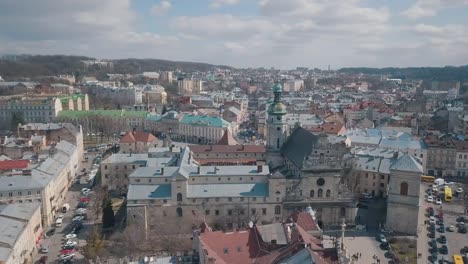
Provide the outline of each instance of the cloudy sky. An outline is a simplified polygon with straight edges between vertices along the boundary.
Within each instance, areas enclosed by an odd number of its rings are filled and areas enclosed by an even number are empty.
[[[292,68],[298,66],[325,68],[329,65],[333,68],[353,66],[383,67],[390,66],[436,66],[468,64],[468,0],[20,0],[0,0],[0,54],[24,53],[33,54],[62,54],[85,55],[100,58],[154,58],[205,62],[242,67],[274,66],[280,68]]]

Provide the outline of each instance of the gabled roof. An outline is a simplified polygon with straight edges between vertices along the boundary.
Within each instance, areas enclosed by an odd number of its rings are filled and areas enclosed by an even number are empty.
[[[410,154],[404,154],[390,166],[390,170],[404,171],[411,172],[419,173],[423,173],[423,168],[419,160],[412,155]]]
[[[296,211],[289,217],[287,221],[288,223],[293,222],[295,223],[306,231],[308,232],[313,231],[319,231],[320,229],[315,222],[312,217],[309,213],[305,212]]]
[[[217,145],[239,145],[239,143],[234,139],[230,130],[229,129],[225,129],[224,133],[222,137],[218,142]]]
[[[120,143],[127,143],[144,142],[146,143],[154,141],[158,139],[152,134],[147,132],[141,131],[130,131],[125,134],[125,135],[120,141]]]

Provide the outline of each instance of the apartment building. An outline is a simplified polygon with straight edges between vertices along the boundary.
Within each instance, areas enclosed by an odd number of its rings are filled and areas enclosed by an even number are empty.
[[[454,143],[456,147],[456,175],[459,177],[468,177],[468,141],[454,141]]]
[[[37,202],[31,203],[19,203],[3,205],[0,205],[0,263],[5,264],[9,264],[32,263],[34,254],[36,253],[42,238],[43,230],[41,223],[41,205]]]
[[[19,176],[0,176],[0,203],[4,204],[17,203],[26,203],[41,202],[41,213],[42,225],[45,227],[51,225],[55,216],[59,211],[61,207],[67,191],[75,175],[77,166],[81,157],[78,154],[77,147],[69,142],[62,140],[51,149],[51,155],[31,171],[31,175]]]
[[[62,111],[62,104],[59,98],[54,97],[42,98],[10,96],[0,98],[0,126],[7,129],[13,118],[30,123],[39,122],[43,123],[52,122],[57,116],[60,111]]]
[[[424,141],[427,146],[427,162],[425,170],[427,174],[439,177],[448,176],[453,176],[457,174],[456,169],[457,149],[452,138],[448,135],[440,135],[430,134],[425,137]]]
[[[204,116],[188,114],[184,114],[180,120],[179,125],[178,132],[178,136],[186,142],[196,143],[203,144],[212,144],[220,140],[224,133],[225,129],[230,129],[235,135],[236,129],[229,123],[220,117]]]

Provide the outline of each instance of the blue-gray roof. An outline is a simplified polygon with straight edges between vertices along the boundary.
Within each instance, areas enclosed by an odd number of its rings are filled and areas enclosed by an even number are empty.
[[[410,172],[423,173],[423,168],[421,164],[419,159],[415,158],[413,155],[409,154],[404,154],[390,166],[390,170],[405,171]]]
[[[127,197],[128,200],[137,200],[158,199],[171,199],[171,184],[151,185],[140,185],[130,184],[129,187]]]
[[[224,197],[268,197],[268,183],[246,183],[244,184],[208,184],[192,185],[188,185],[187,196],[189,198],[201,198]]]

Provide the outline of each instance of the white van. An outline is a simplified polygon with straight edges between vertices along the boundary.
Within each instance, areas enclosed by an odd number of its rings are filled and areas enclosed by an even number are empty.
[[[62,226],[63,218],[58,218],[55,223],[55,226],[58,227]]]
[[[44,254],[49,252],[49,246],[47,245],[42,245],[41,248],[41,253],[43,253]]]

